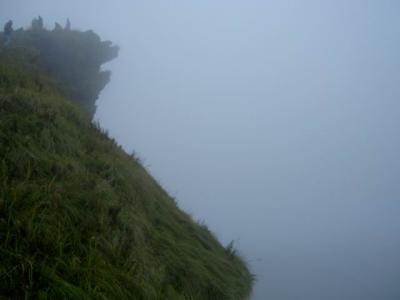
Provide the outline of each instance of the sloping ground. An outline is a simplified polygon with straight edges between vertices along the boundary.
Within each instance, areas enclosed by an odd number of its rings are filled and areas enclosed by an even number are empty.
[[[0,64],[0,297],[18,299],[245,299],[250,293],[253,278],[242,259],[230,248],[223,248],[206,226],[198,224],[178,208],[175,202],[153,179],[133,156],[127,154],[97,126],[92,124],[78,106],[67,100],[51,86],[23,72]]]

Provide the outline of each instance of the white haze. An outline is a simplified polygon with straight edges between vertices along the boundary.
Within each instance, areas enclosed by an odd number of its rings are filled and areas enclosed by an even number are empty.
[[[233,239],[257,276],[253,300],[400,300],[400,2],[387,0],[294,1],[284,0],[121,1],[100,1],[0,0],[0,17],[3,24],[11,18],[17,26],[27,26],[32,18],[40,14],[49,27],[70,17],[74,29],[92,29],[121,46],[120,57],[105,67],[113,71],[112,81],[102,93],[96,118],[126,150],[138,153],[149,170],[194,218],[205,222],[224,244]]]

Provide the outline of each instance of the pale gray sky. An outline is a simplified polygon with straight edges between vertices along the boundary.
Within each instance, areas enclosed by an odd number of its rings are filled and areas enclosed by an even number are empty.
[[[27,26],[33,17],[40,14],[49,27],[69,17],[74,28],[92,29],[121,46],[120,58],[106,66],[113,71],[112,81],[102,94],[96,117],[127,151],[136,150],[151,172],[178,201],[181,207],[193,214],[196,219],[204,220],[225,244],[234,238],[258,277],[253,300],[400,300],[400,133],[400,2],[387,0],[292,1],[284,0],[122,1],[100,1],[0,0],[0,20],[13,19],[17,26]]]

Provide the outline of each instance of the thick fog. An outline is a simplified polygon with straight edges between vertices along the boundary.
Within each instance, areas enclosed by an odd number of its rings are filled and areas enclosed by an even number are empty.
[[[49,28],[69,17],[74,29],[92,29],[121,47],[120,57],[104,67],[113,71],[112,80],[101,95],[96,118],[128,152],[135,151],[148,169],[194,218],[205,222],[225,245],[233,239],[258,278],[252,299],[295,300],[400,300],[400,2],[395,0],[290,1],[285,0],[119,1],[0,0],[0,17],[3,24],[13,18],[16,27],[29,25],[31,19],[40,14]]]

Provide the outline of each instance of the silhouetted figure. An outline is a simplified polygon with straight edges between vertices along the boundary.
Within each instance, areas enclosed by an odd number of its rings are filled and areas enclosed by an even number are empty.
[[[44,24],[43,19],[40,15],[38,18],[34,18],[32,21],[32,29],[39,30],[45,29],[44,28]]]
[[[66,30],[70,30],[71,28],[71,23],[68,17],[67,19],[65,29]]]
[[[11,40],[11,36],[13,32],[13,24],[12,20],[10,20],[5,24],[4,28],[5,44],[3,45],[8,46],[10,44]]]
[[[39,16],[38,19],[38,26],[41,30],[42,28],[43,30],[44,24],[43,20],[41,16]]]
[[[13,31],[13,27],[12,29],[13,24],[12,20],[10,20],[5,24],[4,29],[4,34],[7,35],[11,35]]]

